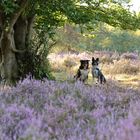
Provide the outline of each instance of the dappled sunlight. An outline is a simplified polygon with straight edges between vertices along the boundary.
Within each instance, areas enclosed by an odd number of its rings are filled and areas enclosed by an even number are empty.
[[[140,30],[138,30],[133,33],[137,36],[140,36]]]

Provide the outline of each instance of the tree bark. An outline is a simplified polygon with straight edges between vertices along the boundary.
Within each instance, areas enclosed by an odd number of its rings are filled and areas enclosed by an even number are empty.
[[[5,84],[14,84],[16,81],[18,77],[17,64],[16,58],[15,56],[15,52],[13,52],[12,48],[15,48],[14,37],[14,30],[11,31],[13,32],[10,32],[2,31],[1,38],[1,43],[0,41],[1,47],[1,59],[2,57],[1,66],[1,75],[2,79]]]
[[[15,34],[14,35],[14,39],[17,51],[18,50],[26,50],[25,43],[27,28],[27,24],[26,19],[21,16],[20,16],[17,21],[14,27]],[[16,53],[16,57],[17,61],[18,69],[19,76],[22,77],[24,72],[25,71],[23,71],[26,60],[25,55],[26,51],[22,52]]]
[[[34,14],[30,16],[27,18],[27,27],[26,40],[26,46],[29,47],[31,38],[32,30],[35,16]]]
[[[32,69],[33,69],[32,63],[31,63],[33,58],[31,57],[30,52],[31,51],[29,47],[30,41],[31,32],[34,16],[33,16],[29,18],[20,16],[16,23],[14,27],[15,33],[14,37],[15,39],[16,48],[19,50],[25,50],[24,52],[20,53],[16,53],[16,55],[18,66],[18,71],[21,78],[27,77],[26,76],[27,74],[32,73]]]
[[[15,45],[15,36],[14,27],[17,21],[21,15],[23,11],[27,5],[29,1],[27,0],[19,0],[18,3],[19,7],[10,15],[7,16],[0,8],[0,29],[2,30],[0,36],[0,51],[1,59],[0,70],[2,81],[6,84],[14,84],[17,80],[19,77],[18,72],[18,68],[16,54],[19,53],[23,52],[24,51],[17,50],[17,42]],[[24,42],[21,42],[21,45],[18,41],[20,47],[18,48],[25,48],[25,45],[23,45],[25,41],[24,38],[26,37],[22,36],[19,36],[18,38],[21,37]],[[20,30],[19,33],[20,31],[22,32],[24,30]],[[16,39],[17,37],[17,35],[16,34]],[[17,31],[16,33],[17,34]],[[24,32],[23,33],[24,35]]]

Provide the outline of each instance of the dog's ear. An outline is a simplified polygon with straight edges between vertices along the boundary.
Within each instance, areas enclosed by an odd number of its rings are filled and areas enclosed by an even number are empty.
[[[99,62],[99,58],[96,58],[96,61]]]
[[[84,60],[80,60],[80,64],[83,65],[85,64],[85,61]]]
[[[92,61],[95,61],[95,59],[96,58],[92,57]]]

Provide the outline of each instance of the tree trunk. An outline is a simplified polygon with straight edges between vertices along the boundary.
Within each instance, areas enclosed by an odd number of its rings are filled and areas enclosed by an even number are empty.
[[[25,50],[25,51],[21,53],[17,53],[16,55],[18,66],[18,71],[21,78],[25,78],[26,75],[30,73],[32,73],[33,66],[32,65],[32,59],[33,59],[30,55],[30,51],[31,51],[29,47],[30,41],[31,32],[33,21],[34,16],[29,18],[24,17],[20,16],[17,21],[14,27],[15,31],[15,35],[14,35],[16,47],[19,50]]]
[[[31,16],[27,18],[27,24],[28,22],[27,27],[26,40],[26,46],[29,47],[30,43],[31,37],[33,26],[35,15],[31,15]]]
[[[5,84],[11,84],[15,83],[18,77],[17,64],[16,58],[15,56],[15,52],[12,50],[15,48],[14,37],[14,30],[9,31],[11,32],[2,31],[0,42],[1,50],[1,59],[2,57],[1,66],[1,75],[2,79]]]
[[[25,48],[25,43],[27,28],[27,23],[26,18],[23,18],[20,16],[17,21],[14,27],[14,33],[15,31],[14,35],[15,43],[17,49],[20,50],[24,50]]]
[[[18,18],[19,20],[23,12],[27,6],[29,2],[28,0],[21,0],[17,2],[18,6],[15,10],[13,10],[14,12],[10,14],[6,14],[2,9],[0,12],[0,27],[1,31],[0,36],[0,52],[1,58],[0,71],[2,79],[3,82],[7,84],[12,84],[16,82],[19,77],[18,72],[18,66],[17,61],[19,57],[17,57],[15,56],[19,53],[24,53],[21,50],[25,48],[25,44],[26,28],[25,29],[23,28],[26,27],[26,23],[25,25],[22,29],[20,25],[16,26],[20,28],[17,29],[14,29],[15,24],[18,23]],[[21,22],[19,23],[23,25],[24,25],[24,22]],[[19,47],[20,50],[19,51],[17,47]],[[16,32],[16,33],[14,32],[15,30]],[[21,56],[24,57],[24,55]],[[16,45],[15,43],[16,41]]]
[[[27,23],[25,18],[23,18],[20,16],[17,21],[14,27],[15,35],[14,33],[15,44],[17,49],[20,50],[25,50],[24,52],[20,53],[16,53],[17,64],[18,66],[18,70],[20,77],[24,77],[25,69],[24,71],[25,67],[26,60],[27,58],[25,56],[26,50],[25,43],[26,37],[27,27]]]

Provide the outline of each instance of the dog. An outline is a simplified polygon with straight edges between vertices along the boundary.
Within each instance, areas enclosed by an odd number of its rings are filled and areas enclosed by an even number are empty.
[[[88,79],[89,67],[89,61],[91,60],[80,60],[80,65],[76,75],[74,77],[75,79],[83,82],[83,83]]]
[[[106,79],[103,74],[99,68],[98,64],[99,66],[99,58],[96,58],[96,60],[93,56],[92,58],[92,75],[93,79],[96,78],[98,83],[102,84],[105,83],[106,83]]]

